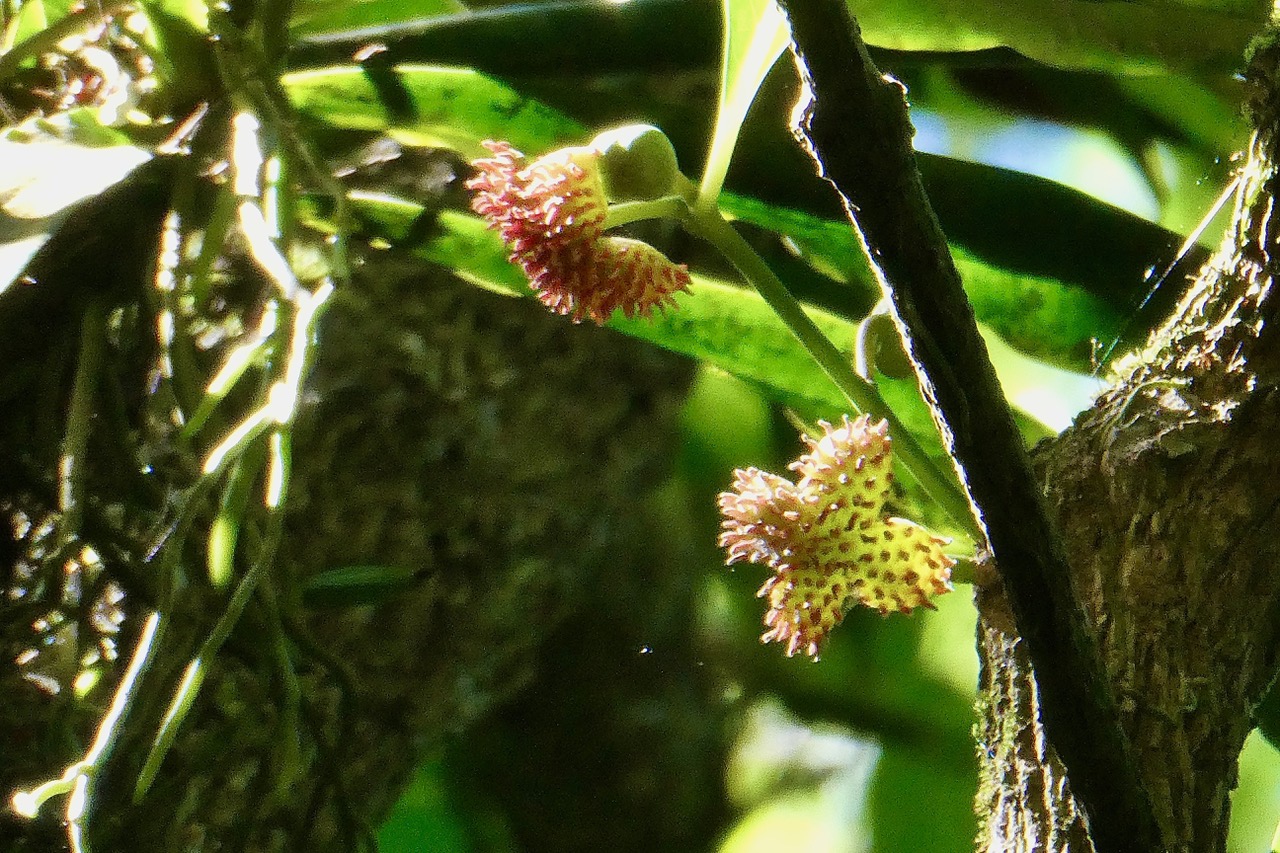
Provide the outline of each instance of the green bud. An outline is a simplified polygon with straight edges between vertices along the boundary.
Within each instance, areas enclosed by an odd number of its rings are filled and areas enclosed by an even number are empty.
[[[873,381],[873,368],[886,376],[897,379],[907,378],[913,375],[913,366],[904,348],[901,336],[893,319],[882,306],[878,306],[858,326],[855,354],[855,371],[867,381]]]
[[[636,124],[605,131],[595,137],[588,147],[600,154],[602,174],[608,198],[616,202],[650,200],[660,198],[670,194],[680,173],[675,151],[670,141],[660,129],[650,125]]]

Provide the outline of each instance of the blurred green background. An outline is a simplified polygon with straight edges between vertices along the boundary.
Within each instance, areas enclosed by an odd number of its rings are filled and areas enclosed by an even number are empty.
[[[637,232],[694,271],[694,292],[653,323],[615,319],[608,326],[687,356],[692,379],[680,413],[680,449],[662,486],[634,502],[658,532],[652,577],[618,578],[543,642],[529,685],[479,723],[423,745],[423,760],[377,836],[382,853],[567,853],[574,850],[671,849],[646,839],[684,839],[684,849],[719,853],[964,851],[973,849],[975,613],[967,586],[940,598],[937,610],[905,617],[851,612],[816,663],[759,644],[763,569],[723,566],[715,499],[742,466],[781,471],[802,449],[794,420],[837,419],[844,402],[727,263],[693,238],[661,222]],[[1254,0],[995,2],[851,2],[878,63],[907,87],[920,170],[1029,445],[1062,429],[1105,381],[1109,357],[1141,344],[1221,237],[1224,216],[1216,212],[1246,138],[1239,73],[1246,41],[1265,21],[1271,4]],[[715,0],[513,3],[447,0],[295,0],[284,89],[299,113],[301,130],[331,164],[344,163],[363,233],[375,245],[401,245],[472,284],[508,295],[529,294],[501,244],[468,212],[458,179],[483,138],[501,135],[533,156],[623,122],[652,122],[672,138],[685,174],[697,178],[713,132],[720,72],[721,4]],[[741,130],[721,207],[845,351],[880,294],[835,198],[794,142],[788,126],[800,85],[786,55],[767,76]],[[1280,816],[1280,754],[1256,731],[1241,758],[1229,845],[1233,853],[1264,852]],[[913,382],[876,375],[882,393],[935,457],[943,453]],[[895,504],[900,514],[943,524],[905,476]],[[390,78],[351,64],[353,45],[384,43]],[[308,197],[299,216],[318,229],[329,211]],[[175,49],[172,87],[199,78]],[[388,136],[401,148],[385,162],[365,155]],[[33,33],[45,26],[43,12],[15,21]],[[19,273],[35,247],[0,262]],[[66,11],[70,4],[33,1],[23,8]],[[186,3],[153,3],[176,16]],[[26,172],[54,172],[49,161]]]
[[[815,665],[757,644],[761,606],[753,594],[764,573],[751,565],[726,570],[716,549],[715,495],[731,482],[733,468],[754,465],[779,471],[801,448],[775,393],[706,363],[699,368],[682,413],[683,445],[677,470],[653,503],[694,581],[695,649],[681,656],[639,634],[617,656],[642,658],[649,668],[702,666],[712,673],[725,709],[727,757],[719,780],[730,811],[715,849],[724,853],[767,851],[962,851],[972,849],[975,761],[970,733],[976,669],[973,604],[965,586],[939,600],[939,610],[905,618],[853,612]],[[981,320],[1028,325],[1027,338],[1044,333],[1008,293],[1022,283],[1048,279],[1096,301],[1088,342],[1035,353],[1045,362],[1088,374],[1122,332],[1128,344],[1140,340],[1222,232],[1213,204],[1229,183],[1232,157],[1246,140],[1234,67],[1184,68],[1156,74],[1037,64],[1001,48],[974,54],[879,50],[876,59],[907,85],[925,180],[958,252],[1006,273],[1012,285],[995,298],[973,293]],[[661,125],[676,142],[686,172],[694,175],[711,120],[714,79],[707,68],[661,49],[656,35],[647,61],[632,45],[613,68],[604,52],[577,46],[565,64],[562,44],[545,57],[534,44],[522,65],[491,57],[493,72],[516,89],[568,113],[589,128],[637,118]],[[522,850],[501,798],[476,789],[467,765],[473,746],[463,737],[427,761],[379,834],[383,851],[474,853]],[[794,72],[786,56],[770,76],[746,121],[728,189],[837,222],[839,212],[789,141],[786,122],[797,92]],[[1243,753],[1229,848],[1240,853],[1266,850],[1280,810],[1280,755],[1255,732]],[[849,268],[831,260],[834,246],[808,252],[802,242],[763,236],[762,249],[806,262],[789,282],[822,303],[822,279],[849,280]],[[1050,404],[1075,411],[1088,400],[1065,385]],[[1178,267],[1182,240],[1203,228]],[[1258,15],[1260,4],[1237,4],[1240,16]]]
[[[730,853],[785,849],[848,853],[858,850],[972,850],[975,767],[970,729],[978,665],[974,650],[974,609],[966,587],[941,599],[939,608],[907,619],[852,612],[818,663],[789,659],[757,642],[760,606],[753,594],[764,574],[751,565],[727,571],[712,544],[718,528],[713,498],[730,483],[734,467],[757,465],[778,471],[801,447],[774,394],[704,364],[685,403],[680,464],[656,501],[695,581],[695,656],[676,656],[639,634],[623,653],[642,656],[654,666],[699,666],[712,672],[727,712],[723,734],[728,756],[719,780],[731,812],[715,849]],[[1110,315],[1095,328],[1135,339],[1160,317],[1160,308],[1138,310],[1155,284],[1165,284],[1164,305],[1195,263],[1175,267],[1181,241],[1205,222],[1191,261],[1218,241],[1222,217],[1213,218],[1213,204],[1230,180],[1230,158],[1246,140],[1231,69],[1135,76],[1027,63],[1006,53],[917,55],[902,51],[877,51],[884,68],[908,84],[918,151],[946,229],[958,248],[1016,277],[1043,274],[1102,301]],[[658,52],[652,64],[584,76],[578,67],[494,68],[515,90],[534,94],[593,128],[624,119],[645,119],[667,129],[691,174],[707,132],[714,82],[707,71]],[[475,852],[521,850],[500,801],[466,786],[468,741],[463,737],[424,765],[379,835],[384,850]],[[787,149],[787,114],[796,95],[795,73],[786,58],[774,69],[748,118],[730,175],[730,190],[831,216],[838,214],[817,184],[799,179],[809,164]],[[1256,733],[1243,753],[1229,849],[1242,853],[1265,851],[1280,812],[1280,755]],[[1100,332],[1091,351],[1059,351],[1052,360],[1084,373],[1113,341]],[[589,66],[600,55],[586,49],[581,61]]]

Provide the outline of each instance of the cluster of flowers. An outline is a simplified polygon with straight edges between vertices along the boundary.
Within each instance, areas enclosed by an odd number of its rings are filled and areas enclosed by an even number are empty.
[[[828,635],[852,604],[859,603],[886,613],[933,606],[930,597],[949,591],[953,561],[942,550],[947,542],[910,521],[884,514],[892,483],[888,424],[863,416],[835,427],[821,421],[822,436],[804,438],[810,450],[789,466],[799,475],[796,481],[754,468],[736,470],[733,491],[720,494],[719,503],[724,520],[719,544],[728,550],[728,564],[744,561],[766,565],[774,572],[757,594],[769,600],[762,641],[783,643],[788,657],[802,651],[816,659]],[[629,318],[673,305],[675,293],[689,289],[689,272],[642,241],[605,235],[611,200],[652,199],[670,192],[676,171],[671,145],[657,130],[640,127],[597,137],[592,146],[561,149],[531,162],[506,142],[484,142],[492,156],[473,162],[478,174],[466,184],[474,192],[472,207],[499,233],[541,301],[556,313],[603,324],[618,309]]]
[[[860,603],[886,614],[892,611],[908,612],[919,606],[933,608],[930,597],[949,591],[953,560],[941,550],[948,542],[910,521],[884,515],[892,480],[888,423],[873,424],[865,414],[851,422],[846,416],[838,427],[820,421],[821,437],[803,437],[810,450],[788,467],[799,475],[797,482],[754,468],[736,470],[733,491],[720,494],[719,502],[724,521],[719,544],[728,550],[728,564],[743,561],[764,564],[774,572],[757,593],[769,601],[762,641],[783,643],[788,657],[802,651],[816,659],[829,632],[840,622],[851,603]]]
[[[601,172],[601,151],[588,147],[564,148],[527,164],[524,155],[505,142],[485,141],[492,156],[472,163],[479,173],[466,184],[474,192],[472,207],[498,231],[511,252],[511,260],[521,267],[540,300],[554,312],[571,317],[576,322],[588,318],[601,325],[619,308],[628,317],[649,316],[654,309],[674,304],[674,294],[690,287],[688,268],[674,263],[643,241],[603,234],[609,204]]]

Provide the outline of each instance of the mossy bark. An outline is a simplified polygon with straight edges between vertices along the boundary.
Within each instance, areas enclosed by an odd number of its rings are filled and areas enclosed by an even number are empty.
[[[600,658],[604,650],[634,658],[640,639],[615,637],[619,626],[659,624],[645,639],[679,647],[693,623],[671,609],[689,605],[689,578],[669,565],[644,502],[675,458],[676,414],[691,367],[684,360],[600,328],[570,325],[532,302],[487,294],[396,252],[377,252],[358,266],[352,288],[339,294],[322,322],[317,360],[293,437],[295,468],[280,556],[211,667],[201,694],[145,799],[132,802],[134,780],[187,661],[227,599],[201,579],[203,536],[191,536],[187,582],[155,662],[144,676],[113,759],[100,778],[88,837],[98,850],[354,850],[390,809],[418,761],[450,742],[464,754],[466,734],[536,684],[555,690],[572,706],[587,694],[610,697],[578,731],[579,742],[660,743],[669,724],[699,748],[659,757],[649,784],[637,785],[616,769],[585,780],[513,754],[506,772],[527,789],[567,792],[585,783],[628,808],[610,827],[594,825],[590,806],[558,815],[574,834],[586,826],[592,843],[609,831],[621,849],[702,850],[718,827],[721,732],[715,696],[692,664],[625,673]],[[88,603],[67,608],[72,629],[22,667],[14,659],[40,641],[31,621],[59,605],[58,571],[42,572],[42,519],[57,524],[53,491],[58,430],[45,453],[7,462],[24,470],[23,481],[0,481],[0,504],[18,537],[3,537],[0,680],[0,792],[50,779],[83,753],[123,666],[115,665],[85,702],[68,689],[81,654],[108,635],[126,661],[147,604],[147,582],[121,603],[122,629],[91,632]],[[111,519],[158,512],[155,505],[136,507],[112,464],[92,479],[91,520],[112,529],[82,528],[83,539],[103,554],[102,578],[117,578],[127,590],[150,573],[147,524],[112,528]],[[378,601],[312,610],[298,605],[298,583],[314,572],[350,565],[410,566],[419,582]],[[64,849],[66,835],[55,800],[34,823],[0,815],[0,847],[21,852]],[[15,396],[29,416],[10,421],[10,430],[27,431],[43,419],[57,426],[64,404],[55,393],[44,401]],[[147,356],[120,367],[105,384],[140,383],[147,372]],[[628,720],[636,694],[663,697],[638,724]],[[558,725],[552,715],[521,732],[523,749]],[[74,363],[74,353],[45,352],[32,340],[33,356]],[[642,769],[658,752],[619,755]],[[500,739],[501,718],[482,737]],[[263,535],[246,523],[242,541]],[[517,833],[524,814],[508,811]]]
[[[1239,751],[1253,726],[1252,713],[1276,674],[1280,619],[1280,540],[1275,534],[1280,501],[1280,462],[1274,438],[1280,412],[1275,281],[1280,268],[1280,225],[1272,214],[1280,183],[1278,57],[1274,32],[1256,44],[1249,71],[1255,132],[1239,169],[1233,221],[1220,250],[1198,275],[1171,320],[1117,370],[1119,380],[1068,432],[1037,449],[1037,470],[1070,552],[1074,586],[1102,654],[1141,780],[1152,805],[1165,849],[1172,851],[1224,851]],[[982,779],[977,805],[981,825],[979,847],[990,852],[1092,850],[1082,818],[1039,721],[1036,686],[1000,588],[980,591],[982,679],[978,733]]]

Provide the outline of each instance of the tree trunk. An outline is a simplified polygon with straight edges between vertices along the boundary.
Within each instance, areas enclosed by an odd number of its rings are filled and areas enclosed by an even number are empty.
[[[1251,116],[1256,131],[1239,171],[1233,220],[1221,248],[1195,279],[1172,319],[1116,371],[1120,379],[1068,432],[1037,449],[1037,469],[1069,549],[1076,592],[1099,644],[1144,787],[1152,804],[1166,850],[1222,851],[1226,844],[1230,792],[1236,783],[1237,757],[1253,725],[1252,712],[1276,674],[1280,595],[1280,542],[1275,533],[1280,501],[1280,460],[1273,443],[1280,407],[1274,280],[1280,268],[1280,224],[1273,219],[1280,159],[1280,50],[1272,32],[1261,38],[1250,62]],[[981,677],[979,708],[979,849],[994,851],[1091,851],[1086,825],[1038,719],[1038,693],[1001,589],[989,588],[979,592]]]
[[[419,761],[483,723],[488,738],[513,737],[501,712],[526,692],[597,710],[573,729],[574,748],[595,759],[604,749],[651,772],[606,781],[565,772],[535,747],[560,731],[555,715],[527,716],[503,768],[525,788],[556,800],[563,827],[601,837],[606,816],[624,851],[705,849],[720,824],[721,716],[709,677],[692,665],[629,671],[580,654],[567,664],[565,646],[632,658],[641,640],[673,651],[690,648],[689,573],[656,546],[660,530],[643,503],[674,459],[676,416],[691,366],[684,360],[606,330],[568,325],[532,302],[491,295],[392,252],[376,252],[356,268],[353,284],[325,317],[305,410],[294,431],[296,463],[279,561],[261,586],[279,605],[255,597],[214,661],[202,691],[144,799],[133,803],[134,781],[187,661],[225,605],[225,596],[201,583],[203,536],[188,551],[190,582],[133,700],[121,739],[101,777],[87,835],[98,850],[356,850],[385,816]],[[97,619],[91,572],[78,572],[74,584],[43,556],[58,516],[44,497],[60,430],[24,489],[0,476],[0,791],[5,795],[55,776],[83,754],[132,649],[149,603],[128,584],[113,625]],[[104,465],[81,539],[104,556],[97,579],[157,576],[141,534],[131,543],[97,507],[129,498],[116,471]],[[417,582],[364,603],[348,592],[319,610],[295,600],[299,578],[353,564],[416,568]],[[63,802],[54,800],[31,822],[0,808],[0,850],[64,850]],[[70,689],[81,656],[107,637],[121,653],[85,701]],[[22,415],[2,422],[7,430],[60,418],[57,394],[42,415],[34,395],[24,395]],[[578,790],[584,779],[624,813],[604,812]],[[663,712],[630,713],[642,696]],[[128,446],[127,437],[111,436],[103,446]],[[32,628],[39,616],[63,630]],[[593,849],[569,840],[558,851]],[[86,592],[68,605],[71,585]],[[138,371],[110,381],[137,382]]]

